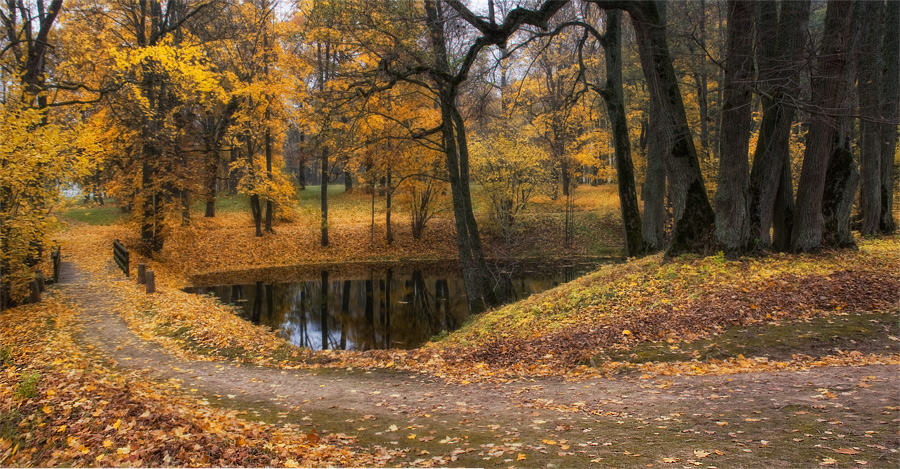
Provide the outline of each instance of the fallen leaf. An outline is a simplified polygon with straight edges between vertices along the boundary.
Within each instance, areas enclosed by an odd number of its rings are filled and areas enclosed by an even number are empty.
[[[859,453],[860,452],[850,448],[842,448],[844,447],[837,449],[833,451],[840,454],[850,455],[854,455]]]

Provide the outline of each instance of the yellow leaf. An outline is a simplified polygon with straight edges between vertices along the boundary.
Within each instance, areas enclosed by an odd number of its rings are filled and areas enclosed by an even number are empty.
[[[629,330],[626,329],[622,331],[622,335],[628,336],[633,334],[632,333],[630,330]]]
[[[120,428],[121,424],[121,419],[117,419],[117,421],[113,424],[113,428],[116,430],[118,430]]]
[[[542,440],[542,443],[548,445],[555,445],[558,443],[554,440],[549,440],[546,439]]]
[[[661,460],[665,463],[675,463],[679,461],[681,459],[679,458],[669,457],[665,457]]]
[[[521,461],[526,460],[526,458],[525,454],[521,453],[519,453],[516,459],[517,461]]]

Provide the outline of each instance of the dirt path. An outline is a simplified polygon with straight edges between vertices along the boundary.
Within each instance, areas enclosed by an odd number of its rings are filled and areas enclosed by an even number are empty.
[[[318,430],[356,436],[363,447],[391,459],[390,464],[507,467],[541,467],[630,466],[652,464],[743,466],[807,466],[832,461],[869,467],[896,467],[898,462],[898,367],[890,366],[822,368],[790,373],[761,373],[648,380],[634,377],[567,382],[555,378],[496,385],[449,385],[429,376],[383,371],[372,372],[340,370],[292,371],[212,361],[191,361],[172,356],[157,345],[138,338],[116,312],[116,292],[104,291],[71,263],[62,264],[62,290],[83,310],[83,343],[121,367],[146,374],[150,380],[183,380],[183,386],[215,405],[246,411],[249,419],[307,425]]]

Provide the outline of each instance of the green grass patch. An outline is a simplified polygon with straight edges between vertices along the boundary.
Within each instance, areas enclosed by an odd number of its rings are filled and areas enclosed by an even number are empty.
[[[250,214],[249,198],[244,194],[239,193],[237,194],[220,194],[216,196],[215,204],[216,214],[234,213],[244,212]],[[199,197],[192,203],[192,212],[201,215],[205,213],[206,207],[206,202],[204,198]]]
[[[35,396],[37,388],[37,385],[40,379],[40,374],[36,372],[26,373],[21,374],[21,380],[18,385],[15,392],[15,396],[20,399],[29,399]]]
[[[92,203],[86,205],[79,203],[71,207],[62,209],[60,212],[63,217],[79,222],[91,225],[112,225],[121,221],[127,218],[128,214],[124,212],[115,199],[108,198],[103,206],[97,205]]]
[[[735,358],[741,355],[748,357],[766,357],[777,360],[789,359],[796,354],[818,357],[832,354],[837,350],[856,350],[867,353],[889,353],[897,351],[897,342],[890,337],[897,337],[900,332],[897,313],[888,312],[868,312],[857,314],[834,314],[802,321],[773,323],[749,326],[738,326],[730,328],[712,337],[691,342],[682,342],[671,344],[664,342],[643,342],[631,348],[607,350],[595,357],[595,361],[617,361],[635,364],[654,362],[675,362],[696,359],[702,360]]]
[[[13,358],[13,352],[12,347],[8,345],[3,345],[5,346],[0,346],[0,365],[4,366],[11,365]]]

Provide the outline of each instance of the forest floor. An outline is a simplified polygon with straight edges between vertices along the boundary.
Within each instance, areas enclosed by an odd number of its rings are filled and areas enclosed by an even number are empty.
[[[548,377],[463,384],[420,373],[382,369],[335,368],[289,369],[228,361],[199,360],[172,354],[164,346],[137,336],[115,310],[128,301],[126,288],[113,288],[71,263],[64,264],[62,284],[54,287],[45,307],[27,306],[4,318],[4,342],[14,339],[15,347],[4,360],[1,464],[132,466],[161,465],[367,465],[511,467],[663,466],[668,467],[750,466],[785,467],[820,465],[897,467],[897,362],[702,376],[650,376],[625,370],[613,376],[571,380]],[[876,328],[870,338],[890,341],[898,331]],[[805,352],[829,353],[814,346]],[[27,390],[29,376],[38,376]]]
[[[383,466],[552,467],[623,466],[683,467],[802,466],[896,467],[900,461],[899,329],[900,243],[895,239],[862,239],[858,250],[809,255],[778,255],[729,261],[719,256],[665,260],[657,256],[608,267],[546,292],[481,315],[439,341],[411,351],[313,351],[294,347],[268,328],[251,324],[211,297],[183,293],[184,264],[157,259],[148,262],[158,273],[158,293],[149,295],[112,265],[108,247],[113,238],[131,234],[132,226],[74,224],[60,236],[65,263],[63,282],[50,288],[43,303],[11,309],[0,316],[0,465],[197,466]]]

